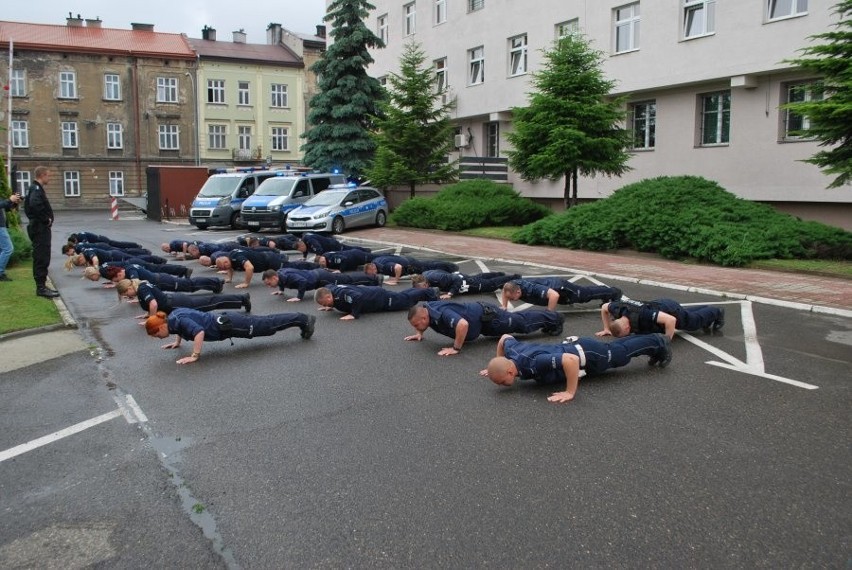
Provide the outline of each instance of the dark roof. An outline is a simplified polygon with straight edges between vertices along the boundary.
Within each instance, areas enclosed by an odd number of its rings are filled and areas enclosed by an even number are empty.
[[[217,40],[208,40],[192,38],[188,38],[188,41],[202,59],[236,60],[259,63],[265,63],[289,67],[304,67],[304,62],[288,48],[282,45],[256,44]]]
[[[62,51],[86,53],[118,53],[126,55],[166,57],[180,59],[194,59],[195,55],[185,36],[180,34],[138,30],[125,30],[97,27],[35,24],[5,21],[0,21],[0,45],[6,46],[13,40],[15,48],[48,51]]]

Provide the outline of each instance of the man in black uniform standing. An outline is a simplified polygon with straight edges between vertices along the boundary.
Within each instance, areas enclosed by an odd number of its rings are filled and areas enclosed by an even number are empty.
[[[37,166],[34,171],[35,180],[29,187],[24,203],[24,209],[29,221],[27,228],[27,232],[33,247],[33,274],[36,285],[36,295],[48,298],[54,298],[59,296],[59,292],[46,286],[51,255],[51,246],[52,226],[54,219],[53,211],[43,187],[50,182],[50,170],[44,166]]]

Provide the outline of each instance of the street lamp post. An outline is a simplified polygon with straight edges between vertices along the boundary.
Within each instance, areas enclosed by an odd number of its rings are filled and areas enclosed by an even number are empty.
[[[196,166],[200,165],[199,125],[198,122],[199,117],[198,106],[198,92],[196,82],[194,76],[188,70],[185,74],[191,82],[194,100],[194,115],[193,124],[194,130],[193,134],[194,138],[195,154],[195,164]]]

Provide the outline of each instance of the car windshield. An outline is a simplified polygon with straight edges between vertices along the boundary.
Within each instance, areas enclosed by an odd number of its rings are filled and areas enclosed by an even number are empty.
[[[278,178],[271,178],[264,181],[259,187],[255,194],[261,196],[288,196],[296,180],[292,179]]]
[[[344,191],[338,191],[326,190],[315,196],[303,204],[306,206],[325,206],[336,205],[348,194],[348,190]]]
[[[234,191],[238,184],[241,182],[242,178],[229,176],[221,177],[211,176],[202,187],[198,195],[200,197],[219,197],[230,196]]]

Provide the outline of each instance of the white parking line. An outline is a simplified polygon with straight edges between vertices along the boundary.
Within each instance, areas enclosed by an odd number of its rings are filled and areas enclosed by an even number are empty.
[[[79,423],[64,429],[9,449],[0,453],[0,462],[7,460],[40,447],[85,430],[123,415],[121,410],[115,410],[113,411]]]

